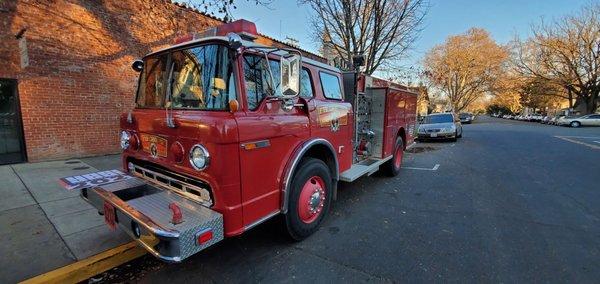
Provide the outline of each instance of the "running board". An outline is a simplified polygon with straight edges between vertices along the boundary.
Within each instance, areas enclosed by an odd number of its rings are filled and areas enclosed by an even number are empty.
[[[392,155],[382,159],[368,159],[360,162],[351,166],[351,168],[340,174],[340,180],[346,182],[352,182],[357,179],[366,174],[370,176],[371,175],[379,170],[380,165],[391,159],[394,156]]]

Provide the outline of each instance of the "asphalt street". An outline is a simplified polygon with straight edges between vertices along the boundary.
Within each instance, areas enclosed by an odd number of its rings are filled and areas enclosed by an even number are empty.
[[[240,282],[373,282],[563,282],[592,283],[600,280],[600,128],[582,128],[576,129],[482,117],[473,124],[464,126],[464,137],[457,142],[438,142],[418,143],[405,157],[404,168],[398,177],[392,178],[377,175],[362,178],[354,183],[342,185],[331,213],[317,233],[301,243],[291,242],[280,233],[277,220],[258,226],[242,236],[226,240],[180,264],[163,264],[150,257],[143,257],[95,278],[101,281],[135,281],[155,283]]]

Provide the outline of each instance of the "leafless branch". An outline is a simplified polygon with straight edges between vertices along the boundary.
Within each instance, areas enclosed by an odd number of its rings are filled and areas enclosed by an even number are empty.
[[[311,6],[315,16],[311,20],[315,38],[323,43],[324,56],[330,55],[334,57],[343,58],[349,68],[353,68],[352,63],[352,56],[361,54],[365,56],[364,73],[371,74],[380,67],[396,65],[417,38],[421,29],[421,25],[428,8],[427,0],[301,0],[297,2]]]

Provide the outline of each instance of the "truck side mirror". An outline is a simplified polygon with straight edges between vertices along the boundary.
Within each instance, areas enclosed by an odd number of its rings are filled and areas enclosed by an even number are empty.
[[[282,94],[284,98],[293,98],[299,95],[300,81],[300,73],[301,57],[297,55],[288,54],[281,57],[280,65],[281,67],[280,78]]]
[[[141,60],[135,60],[132,64],[132,69],[137,72],[141,72],[143,70],[144,62]]]

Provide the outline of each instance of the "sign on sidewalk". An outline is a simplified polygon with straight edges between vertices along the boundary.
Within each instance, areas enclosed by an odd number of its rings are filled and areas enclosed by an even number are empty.
[[[70,190],[79,190],[85,188],[89,188],[115,182],[130,179],[135,178],[119,170],[109,170],[105,171],[97,172],[81,175],[72,176],[60,178],[59,182],[65,189]]]

